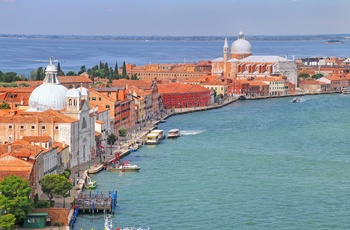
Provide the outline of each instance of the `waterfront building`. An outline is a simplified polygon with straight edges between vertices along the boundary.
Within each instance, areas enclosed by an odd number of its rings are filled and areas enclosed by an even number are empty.
[[[303,92],[308,93],[313,93],[326,92],[330,92],[331,90],[331,85],[329,81],[329,83],[313,79],[304,79],[306,80],[301,80],[300,79],[298,88]]]
[[[169,83],[167,84],[159,84],[158,87],[162,100],[164,109],[182,108],[197,107],[202,107],[210,105],[210,99],[211,91],[203,86],[177,83]]]
[[[130,127],[135,124],[134,105],[134,101],[127,97],[127,91],[125,87],[108,87],[104,88],[96,88],[90,92],[95,96],[91,96],[91,100],[93,103],[97,103],[110,109],[110,113],[113,124],[112,129],[113,127],[113,133],[117,134],[119,129],[122,127]]]
[[[143,80],[152,80],[156,79],[161,80],[179,80],[189,78],[198,78],[207,75],[211,73],[211,62],[202,60],[198,63],[189,63],[167,64],[150,64],[142,66],[137,66],[134,64],[126,64],[126,70],[127,74],[131,79],[131,76],[136,75],[138,79]]]
[[[28,103],[28,108],[26,111],[16,110],[5,110],[0,117],[0,129],[1,133],[0,138],[0,143],[12,143],[20,139],[24,136],[51,136],[54,142],[60,142],[69,146],[70,156],[68,167],[72,167],[88,161],[95,155],[95,119],[94,114],[90,114],[89,97],[87,90],[81,86],[78,90],[74,88],[69,90],[65,87],[61,85],[57,77],[57,69],[50,58],[50,64],[46,67],[44,83],[33,90],[29,98]]]
[[[331,74],[327,76],[323,77],[322,77],[317,81],[330,84],[330,87],[332,91],[336,91],[340,92],[343,88],[346,88],[350,86],[350,74],[348,73],[334,73],[336,74]]]
[[[223,49],[223,56],[212,60],[212,75],[219,75],[236,80],[239,78],[254,78],[259,75],[267,76],[268,77],[272,75],[283,75],[287,77],[289,81],[295,85],[297,85],[297,67],[295,61],[290,59],[277,56],[265,56],[253,55],[251,44],[245,39],[242,31],[238,34],[238,39],[232,43],[231,48],[228,45],[227,38],[225,39]],[[232,92],[236,94],[241,92]]]
[[[133,95],[137,97],[137,93],[139,92],[140,94],[140,91],[134,90],[132,90],[136,88],[143,91],[143,93],[139,95],[142,96],[144,100],[145,106],[144,105],[145,111],[145,112],[140,111],[140,115],[145,119],[153,119],[153,118],[158,116],[162,107],[162,103],[161,98],[158,92],[158,86],[157,81],[153,80],[132,80],[120,79],[118,80],[113,80],[112,82],[112,86],[119,87],[125,87],[127,90],[131,99],[132,99]],[[146,117],[143,117],[143,113],[144,115]],[[144,106],[140,106],[140,108],[142,107]]]

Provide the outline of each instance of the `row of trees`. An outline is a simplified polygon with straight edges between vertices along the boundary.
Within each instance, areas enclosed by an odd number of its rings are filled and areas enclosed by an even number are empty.
[[[63,174],[50,174],[43,177],[40,181],[42,191],[46,194],[49,199],[49,201],[38,199],[37,194],[32,200],[29,195],[32,193],[32,189],[29,185],[29,181],[13,175],[5,178],[0,182],[0,230],[8,230],[13,229],[13,224],[21,224],[26,215],[31,212],[33,208],[47,208],[52,205],[54,197],[67,197],[73,186],[72,181],[68,180],[71,174],[70,170],[66,170]]]
[[[123,66],[119,70],[117,61],[114,66],[114,68],[108,66],[108,64],[109,63],[100,61],[100,63],[99,64],[87,69],[85,65],[81,66],[81,67],[78,73],[73,72],[75,71],[70,71],[65,74],[62,70],[59,62],[57,66],[58,75],[61,76],[74,76],[79,75],[85,72],[92,76],[92,80],[94,84],[94,78],[96,77],[100,77],[105,79],[109,79],[109,82],[112,82],[112,80],[117,79],[130,79],[130,78],[127,74],[125,61],[123,62]],[[30,79],[33,80],[43,80],[45,75],[44,72],[46,71],[41,67],[40,67],[35,71],[33,70],[30,74]],[[135,75],[131,76],[132,81],[133,80],[137,80],[137,77],[138,76]]]
[[[17,81],[23,81],[27,79],[23,76],[18,76],[17,73],[13,72],[11,72],[3,73],[1,70],[0,73],[0,82],[4,82],[9,83]]]
[[[298,75],[298,79],[306,79],[310,78],[310,75],[310,74],[303,72]],[[313,74],[311,77],[313,79],[318,79],[324,77],[324,75],[320,73],[316,73],[318,74]]]

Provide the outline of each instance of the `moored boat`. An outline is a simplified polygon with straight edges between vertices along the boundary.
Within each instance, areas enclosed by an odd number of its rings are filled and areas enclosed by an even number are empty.
[[[146,144],[158,144],[165,138],[164,131],[162,130],[160,130],[156,129],[158,130],[153,130],[147,135],[146,140]]]
[[[114,166],[111,166],[106,170],[111,171],[117,171],[126,172],[139,171],[140,169],[140,167],[136,165],[129,164],[129,161],[126,161],[122,164],[118,163],[118,164]]]
[[[87,182],[85,186],[85,188],[91,190],[96,189],[97,185],[97,182],[92,180],[91,179],[88,175],[87,178]]]
[[[172,129],[168,131],[168,136],[167,134],[168,138],[175,138],[180,137],[180,130],[178,129]]]
[[[343,88],[342,91],[343,94],[350,94],[350,88]]]
[[[102,165],[95,165],[91,166],[91,168],[87,170],[89,174],[94,174],[99,172],[103,170],[104,169],[104,165],[100,164]]]

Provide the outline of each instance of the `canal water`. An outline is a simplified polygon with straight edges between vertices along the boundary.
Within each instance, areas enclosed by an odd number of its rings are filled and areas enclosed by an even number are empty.
[[[350,151],[349,147],[350,133],[350,95],[335,94],[327,95],[302,96],[299,103],[291,103],[291,98],[239,101],[219,109],[173,116],[158,126],[165,131],[175,128],[181,129],[181,137],[177,139],[167,139],[157,146],[145,146],[123,159],[142,167],[139,173],[102,172],[92,177],[98,184],[97,190],[105,192],[118,189],[118,203],[113,219],[114,228],[131,226],[155,229],[314,229],[350,229]],[[73,229],[103,229],[103,214],[80,214]]]

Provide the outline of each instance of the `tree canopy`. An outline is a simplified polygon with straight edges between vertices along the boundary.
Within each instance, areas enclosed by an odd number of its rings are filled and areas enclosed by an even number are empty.
[[[29,181],[17,176],[10,176],[4,178],[0,183],[0,210],[9,214],[12,214],[17,221],[22,220],[32,209],[32,201],[29,197],[32,192],[32,190],[29,185]],[[13,220],[12,216],[6,215],[2,215],[0,218],[0,223]],[[7,229],[4,227],[0,226],[0,229]],[[13,222],[12,226],[15,223]]]
[[[320,73],[316,73],[318,74],[313,74],[312,77],[314,79],[318,79],[323,77],[324,75]]]
[[[44,176],[40,181],[42,191],[47,195],[50,201],[52,201],[55,196],[65,196],[65,195],[68,191],[72,189],[73,185],[72,184],[64,175],[53,174],[49,174],[45,176]]]
[[[127,133],[127,129],[125,127],[121,127],[118,132],[119,132],[119,136],[122,137],[126,137]]]
[[[110,145],[112,145],[116,142],[117,138],[115,134],[113,133],[112,133],[108,135],[107,139],[107,143]]]

